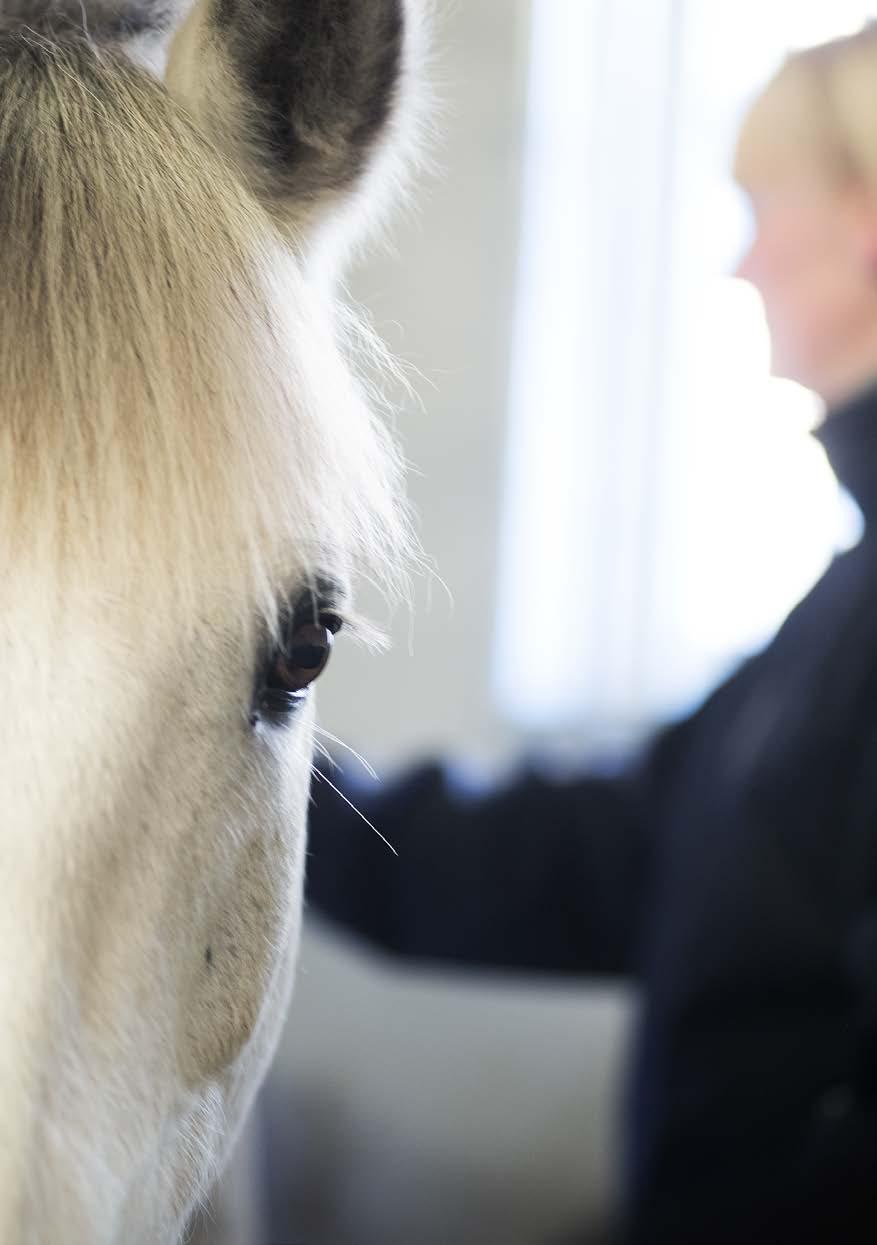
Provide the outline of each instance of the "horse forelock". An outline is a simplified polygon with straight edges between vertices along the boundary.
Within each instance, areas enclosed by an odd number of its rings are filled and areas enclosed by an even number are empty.
[[[7,568],[23,567],[53,585],[75,584],[147,603],[151,614],[189,614],[203,599],[221,599],[225,611],[268,617],[283,587],[304,575],[366,567],[379,579],[397,569],[406,537],[397,497],[398,464],[392,448],[337,351],[326,300],[311,288],[303,267],[221,155],[208,144],[161,85],[117,55],[77,41],[53,44],[40,35],[0,33],[0,378],[0,557]]]

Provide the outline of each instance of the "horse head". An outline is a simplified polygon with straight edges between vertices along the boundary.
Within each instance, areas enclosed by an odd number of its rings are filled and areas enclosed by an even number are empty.
[[[0,1],[0,826],[4,858],[0,880],[0,1240],[11,1245],[145,1245],[177,1241],[223,1158],[271,1055],[289,993],[299,922],[312,742],[312,687],[342,626],[354,625],[350,592],[358,574],[393,578],[406,551],[396,455],[344,360],[333,319],[332,265],[382,192],[405,129],[415,39],[402,0],[199,0],[187,13],[160,0]]]

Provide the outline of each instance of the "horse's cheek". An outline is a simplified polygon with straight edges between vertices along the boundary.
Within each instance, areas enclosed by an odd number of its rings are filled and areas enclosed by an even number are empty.
[[[273,791],[268,824],[254,826],[238,856],[230,880],[212,900],[209,920],[195,955],[196,965],[181,1016],[178,1061],[187,1089],[238,1071],[234,1066],[244,1061],[253,1076],[271,1053],[289,992],[292,963],[297,952],[303,879],[307,768],[289,764],[278,766],[273,780],[284,796],[278,801],[278,790]]]

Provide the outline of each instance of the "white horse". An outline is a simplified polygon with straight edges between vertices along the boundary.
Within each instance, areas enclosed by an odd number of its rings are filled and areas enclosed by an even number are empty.
[[[404,117],[412,42],[403,0],[199,0],[187,15],[157,0],[0,0],[0,1016],[0,1241],[5,1245],[150,1245],[177,1241],[219,1167],[270,1058],[287,1001],[298,931],[312,732],[308,692],[348,611],[351,574],[392,572],[401,553],[396,460],[337,351],[325,270],[376,192],[376,177]]]

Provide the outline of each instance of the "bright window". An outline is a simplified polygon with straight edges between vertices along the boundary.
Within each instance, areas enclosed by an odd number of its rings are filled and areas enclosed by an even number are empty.
[[[746,212],[728,173],[734,136],[747,101],[790,49],[854,30],[869,16],[865,8],[842,0],[737,0],[732,6],[699,0],[538,0],[533,9],[528,149],[516,338],[511,379],[511,425],[496,654],[496,688],[503,710],[529,732],[562,732],[597,745],[630,741],[659,719],[688,707],[745,652],[764,643],[839,547],[854,543],[859,521],[854,505],[841,495],[820,448],[807,432],[820,412],[810,393],[768,376],[768,346],[759,299],[729,274],[746,240]]]

